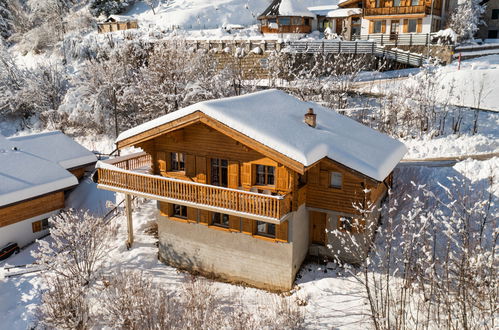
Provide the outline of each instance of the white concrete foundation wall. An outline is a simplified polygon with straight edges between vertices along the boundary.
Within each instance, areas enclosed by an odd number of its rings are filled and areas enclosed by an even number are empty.
[[[308,236],[303,233],[304,228],[308,228],[308,219],[304,206],[290,217],[288,231],[289,243],[273,242],[253,237],[243,233],[220,230],[200,224],[180,222],[158,215],[159,255],[162,261],[174,266],[191,271],[195,271],[234,282],[243,282],[250,285],[266,289],[286,291],[292,288],[295,276],[299,269],[308,249]]]
[[[59,213],[59,210],[57,210],[15,223],[4,227],[0,227],[0,247],[10,242],[16,242],[21,248],[33,242],[37,239],[46,235],[49,233],[49,229],[34,233],[33,232],[32,227],[32,223],[36,221],[42,220],[50,217]]]

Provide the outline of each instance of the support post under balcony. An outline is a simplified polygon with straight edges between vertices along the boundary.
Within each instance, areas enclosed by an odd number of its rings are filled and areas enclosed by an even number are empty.
[[[125,203],[127,219],[128,238],[127,241],[127,248],[131,248],[132,245],[134,240],[133,233],[133,229],[132,208],[132,198],[130,194],[126,194],[125,197]]]

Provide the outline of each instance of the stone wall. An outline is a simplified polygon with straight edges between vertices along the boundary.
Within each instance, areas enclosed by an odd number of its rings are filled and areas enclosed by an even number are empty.
[[[159,254],[161,260],[166,263],[179,268],[236,283],[240,282],[264,289],[279,291],[288,291],[293,287],[294,279],[307,253],[308,245],[308,218],[306,209],[303,205],[299,210],[293,213],[289,220],[289,243],[275,242],[257,238],[243,233],[227,231],[197,223],[190,223],[171,220],[158,214]]]

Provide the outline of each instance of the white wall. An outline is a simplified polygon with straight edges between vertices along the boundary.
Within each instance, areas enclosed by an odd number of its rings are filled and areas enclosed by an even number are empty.
[[[57,214],[59,210],[51,212],[45,214],[21,221],[4,227],[0,227],[0,247],[10,242],[16,242],[21,248],[31,243],[37,239],[48,234],[49,230],[44,230],[33,234],[32,225],[33,222],[48,218],[52,216]]]

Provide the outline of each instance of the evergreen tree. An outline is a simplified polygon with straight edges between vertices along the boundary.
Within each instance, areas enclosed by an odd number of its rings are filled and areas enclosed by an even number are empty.
[[[90,10],[91,14],[97,17],[103,14],[107,16],[114,14],[118,14],[123,12],[130,6],[134,3],[134,0],[91,0],[90,5]]]

